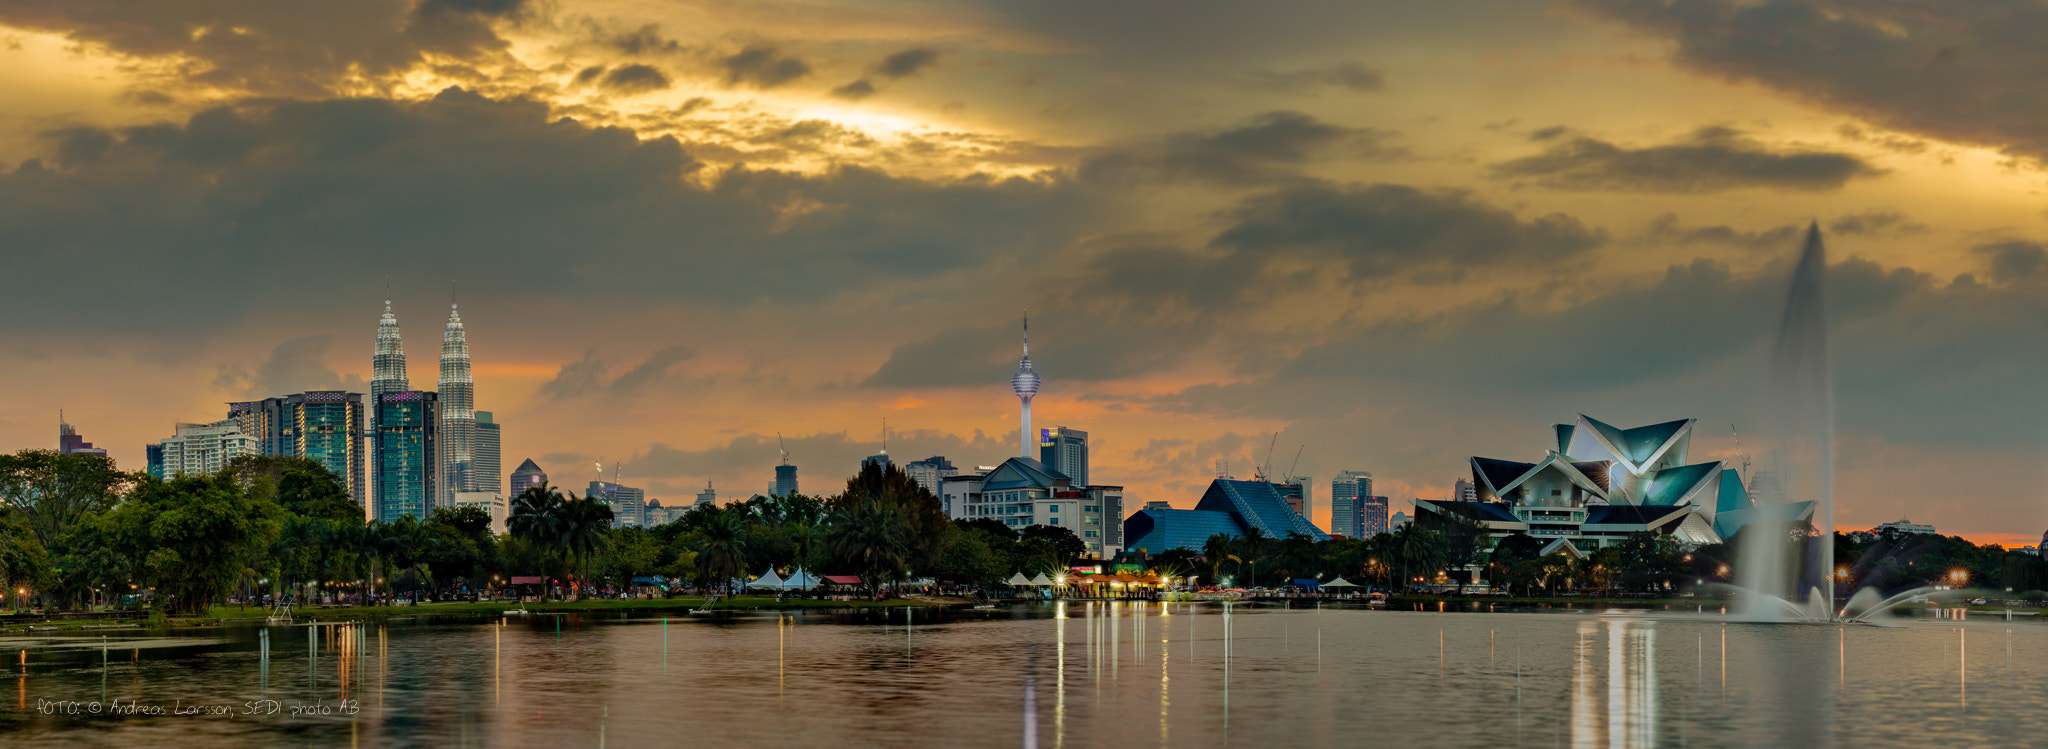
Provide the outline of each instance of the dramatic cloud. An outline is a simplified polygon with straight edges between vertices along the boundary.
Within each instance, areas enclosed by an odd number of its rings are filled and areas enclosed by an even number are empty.
[[[795,57],[782,55],[774,44],[756,43],[747,46],[739,52],[720,61],[728,85],[745,85],[763,89],[774,88],[794,81],[811,73],[810,65]]]
[[[634,94],[667,89],[672,85],[668,76],[658,69],[645,64],[632,64],[616,68],[603,75],[602,82],[605,88],[621,93]]]
[[[1509,263],[1539,266],[1567,259],[1604,243],[1607,233],[1560,212],[1525,220],[1458,190],[1430,190],[1404,185],[1381,184],[1344,186],[1311,185],[1289,188],[1251,198],[1230,214],[1233,224],[1214,239],[1215,246],[1250,253],[1298,252],[1323,255],[1343,260],[1352,279],[1381,278],[1416,269],[1430,269],[1453,275],[1479,268]]]
[[[1573,0],[1576,4],[1635,29],[1676,42],[1675,63],[1702,74],[1765,86],[1896,129],[1953,141],[2001,148],[2036,158],[2048,157],[2048,101],[2038,95],[2040,70],[2048,69],[2048,48],[2036,32],[2048,26],[2048,5],[2014,0],[1953,0],[1938,3],[1856,2],[1845,0],[1767,0],[1760,2],[1725,0]]]
[[[1493,174],[1505,179],[1531,179],[1543,187],[1566,190],[1671,193],[1708,193],[1755,187],[1805,191],[1838,190],[1851,179],[1879,175],[1883,171],[1852,155],[1822,151],[1774,149],[1736,130],[1707,126],[1680,141],[1670,144],[1633,148],[1554,129],[1539,130],[1534,139],[1550,144],[1543,153],[1494,165]]]
[[[333,335],[316,334],[292,339],[277,346],[269,357],[252,372],[238,365],[226,365],[221,367],[214,383],[215,388],[243,397],[260,398],[313,390],[334,390],[365,391],[365,382],[358,376],[337,374],[324,361],[333,341]]]
[[[1986,258],[1991,276],[1994,280],[2005,282],[2039,279],[2048,269],[2048,249],[2038,242],[2020,241],[2007,241],[1980,245],[1973,250]]]
[[[57,32],[79,42],[104,46],[124,54],[167,61],[167,73],[192,83],[266,95],[322,95],[364,79],[379,87],[434,56],[468,59],[500,52],[507,46],[492,25],[521,11],[525,3],[509,0],[369,0],[299,4],[249,0],[214,2],[174,0],[138,4],[116,0],[19,0],[0,4],[0,25]]]
[[[600,357],[595,347],[588,349],[580,360],[563,365],[555,377],[540,387],[540,394],[559,401],[591,396],[626,397],[640,395],[661,386],[673,384],[684,379],[679,365],[693,357],[693,350],[684,346],[671,346],[655,352],[642,362],[616,374],[612,373],[614,367]]]
[[[929,182],[847,167],[816,176],[730,168],[701,184],[684,179],[700,169],[682,142],[550,118],[547,107],[528,101],[495,101],[453,89],[419,103],[361,100],[255,102],[200,112],[187,122],[113,130],[71,129],[52,134],[55,164],[31,161],[0,177],[0,235],[18,291],[0,300],[0,314],[32,316],[56,300],[97,299],[49,322],[46,333],[90,327],[143,335],[206,333],[177,316],[140,313],[196,297],[210,298],[214,314],[230,316],[269,305],[289,307],[337,289],[304,281],[330,277],[337,257],[362,267],[408,268],[508,293],[587,299],[663,298],[680,292],[707,301],[776,298],[801,304],[870,280],[914,278],[978,265],[990,258],[1057,245],[1092,208],[1062,182],[978,177]]]
[[[939,50],[932,48],[914,48],[891,54],[878,63],[874,69],[875,74],[891,79],[900,79],[914,75],[936,64],[941,54]]]
[[[1113,183],[1146,180],[1165,182],[1198,182],[1230,187],[1255,186],[1290,180],[1313,162],[1326,158],[1377,160],[1401,157],[1404,150],[1384,144],[1390,134],[1379,130],[1333,125],[1299,112],[1281,111],[1261,114],[1234,128],[1213,131],[1178,133],[1109,150],[1082,163],[1082,178]]]

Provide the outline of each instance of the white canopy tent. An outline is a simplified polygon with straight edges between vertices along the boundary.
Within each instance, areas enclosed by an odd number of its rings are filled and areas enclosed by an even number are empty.
[[[1353,588],[1362,587],[1345,580],[1341,576],[1329,582],[1321,583],[1319,587],[1326,588]]]
[[[1041,572],[1029,581],[1029,585],[1044,587],[1050,587],[1057,584],[1045,575],[1045,573]]]
[[[788,577],[784,579],[780,590],[805,590],[815,587],[818,581],[815,576],[799,567],[792,572]]]
[[[1033,585],[1032,581],[1026,578],[1020,572],[1012,575],[1011,578],[1007,579],[1004,584],[1013,587],[1027,587]]]
[[[771,566],[762,576],[747,583],[746,587],[773,590],[782,589],[783,581],[775,572]]]

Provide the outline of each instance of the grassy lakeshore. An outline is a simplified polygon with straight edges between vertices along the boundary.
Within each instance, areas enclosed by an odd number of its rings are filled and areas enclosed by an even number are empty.
[[[832,610],[944,606],[944,603],[906,599],[836,601],[803,599],[777,600],[773,597],[741,595],[722,599],[707,605],[703,597],[694,596],[654,599],[555,601],[523,604],[526,610],[537,614],[578,613],[686,612],[692,610],[731,611],[775,610]],[[298,622],[406,617],[492,615],[522,607],[515,601],[430,603],[407,606],[360,606],[301,608],[293,612]],[[170,627],[212,626],[230,622],[262,621],[269,616],[270,610],[260,606],[222,605],[213,607],[203,616],[181,616],[169,618]],[[150,625],[146,619],[71,619],[62,621],[7,625],[5,631],[20,632],[29,627],[57,627],[59,631],[81,629],[90,625],[125,624]]]

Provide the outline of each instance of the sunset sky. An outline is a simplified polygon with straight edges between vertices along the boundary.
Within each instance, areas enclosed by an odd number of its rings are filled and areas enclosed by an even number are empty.
[[[579,493],[599,461],[666,502],[687,501],[709,481],[733,499],[766,490],[781,433],[810,493],[832,493],[889,429],[899,463],[940,453],[967,467],[1015,454],[1018,406],[1007,385],[1027,308],[1042,387],[1034,420],[1090,432],[1096,481],[1128,486],[1126,510],[1156,499],[1191,508],[1221,457],[1246,476],[1278,432],[1276,467],[1312,476],[1323,526],[1332,472],[1368,470],[1395,505],[1445,495],[1472,455],[1535,461],[1554,443],[1549,426],[1584,414],[1625,427],[1696,416],[1695,460],[1734,458],[1737,433],[1762,420],[1759,393],[1801,229],[1817,221],[1828,238],[1838,425],[1838,522],[1856,528],[1907,517],[1983,541],[2035,544],[2048,526],[2048,492],[2036,478],[2048,447],[2048,193],[2047,5],[2019,0],[1601,0],[1399,3],[1305,2],[359,0],[0,1],[0,450],[55,447],[58,411],[129,469],[178,422],[222,419],[227,401],[324,388],[364,389],[388,276],[416,388],[431,389],[453,281],[477,365],[476,404],[504,422],[504,468],[530,457]]]

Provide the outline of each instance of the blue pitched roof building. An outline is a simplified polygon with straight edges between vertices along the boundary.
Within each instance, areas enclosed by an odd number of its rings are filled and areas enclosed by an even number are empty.
[[[1247,534],[1248,529],[1256,528],[1266,537],[1281,538],[1297,533],[1321,542],[1330,537],[1290,507],[1276,485],[1265,482],[1216,479],[1209,487],[1193,510],[1147,509],[1133,515],[1124,522],[1124,548],[1156,552],[1177,548],[1200,550],[1210,536],[1220,533],[1236,538]]]

